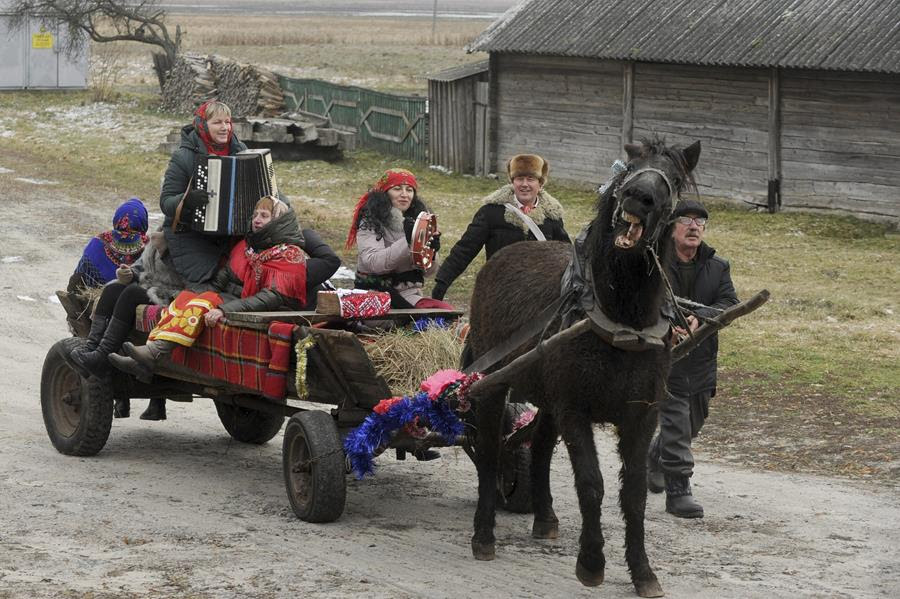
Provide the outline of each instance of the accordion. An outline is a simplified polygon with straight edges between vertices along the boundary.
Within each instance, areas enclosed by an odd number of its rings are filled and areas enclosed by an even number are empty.
[[[200,156],[197,160],[192,180],[192,188],[209,192],[210,196],[208,204],[197,210],[189,223],[189,228],[203,233],[221,235],[242,235],[250,231],[252,215],[256,204],[262,197],[270,195],[277,197],[278,193],[270,149],[249,149],[232,156]]]

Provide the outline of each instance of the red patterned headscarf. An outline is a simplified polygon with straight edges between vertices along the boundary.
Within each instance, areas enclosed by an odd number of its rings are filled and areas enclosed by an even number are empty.
[[[203,142],[209,154],[221,156],[225,156],[229,155],[229,151],[233,136],[233,128],[229,126],[229,132],[227,141],[223,144],[215,143],[210,134],[207,122],[207,110],[209,106],[215,100],[210,100],[203,103],[195,110],[193,124],[200,138]]]
[[[388,169],[365,194],[361,196],[354,210],[352,221],[345,247],[349,250],[356,242],[359,218],[361,212],[369,198],[369,194],[373,192],[385,192],[391,188],[400,185],[409,185],[417,190],[417,182],[415,176],[411,171],[404,169]]]

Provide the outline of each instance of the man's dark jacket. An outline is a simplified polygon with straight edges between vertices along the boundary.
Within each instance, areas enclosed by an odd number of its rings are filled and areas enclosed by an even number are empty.
[[[439,268],[432,297],[436,299],[443,299],[448,287],[462,274],[477,255],[484,248],[487,259],[502,248],[520,241],[535,240],[534,236],[523,221],[505,208],[505,203],[515,203],[515,197],[512,185],[507,185],[486,197],[461,238],[454,246]],[[536,207],[529,215],[547,239],[570,242],[570,238],[564,228],[562,205],[545,190],[541,190]]]
[[[703,241],[698,249],[695,260],[696,268],[692,289],[682,289],[677,272],[677,265],[673,264],[668,267],[669,277],[676,295],[714,308],[723,309],[739,302],[730,275],[730,266],[727,260],[715,255],[715,250]],[[688,356],[673,364],[668,381],[669,391],[681,395],[689,395],[707,391],[715,396],[717,364],[718,334],[713,334],[692,351]],[[719,314],[716,309],[694,309],[698,316],[710,318]]]

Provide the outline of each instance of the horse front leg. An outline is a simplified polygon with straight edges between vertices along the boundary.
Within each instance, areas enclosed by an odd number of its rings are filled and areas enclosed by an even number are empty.
[[[550,485],[550,468],[553,452],[558,436],[558,432],[555,420],[551,412],[547,409],[541,409],[536,416],[538,420],[531,441],[531,462],[530,469],[532,497],[534,510],[534,516],[532,534],[533,538],[548,539],[554,539],[558,537],[558,519],[552,507],[553,500]]]
[[[495,556],[495,540],[494,536],[497,484],[500,456],[502,429],[502,419],[505,407],[506,389],[502,391],[479,399],[476,405],[477,436],[475,452],[478,481],[478,500],[474,520],[474,532],[471,542],[473,556],[478,560],[493,560]]]
[[[622,468],[620,473],[621,485],[619,497],[620,508],[625,522],[625,546],[626,560],[636,592],[640,597],[660,597],[665,594],[649,564],[645,549],[645,513],[647,493],[646,458],[655,419],[655,411],[651,420],[641,424],[634,430],[619,430],[618,450],[622,461]]]
[[[582,529],[580,537],[580,548],[576,566],[576,576],[585,586],[597,586],[603,582],[605,569],[604,542],[601,526],[601,512],[604,489],[603,481],[599,466],[591,419],[588,413],[567,411],[560,418],[560,430],[568,451],[574,473],[576,490],[582,519]]]

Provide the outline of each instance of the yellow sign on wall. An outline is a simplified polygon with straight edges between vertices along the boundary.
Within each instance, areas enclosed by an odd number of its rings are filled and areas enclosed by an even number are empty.
[[[53,49],[53,37],[52,33],[47,33],[44,32],[40,33],[32,33],[32,48],[37,49]]]

